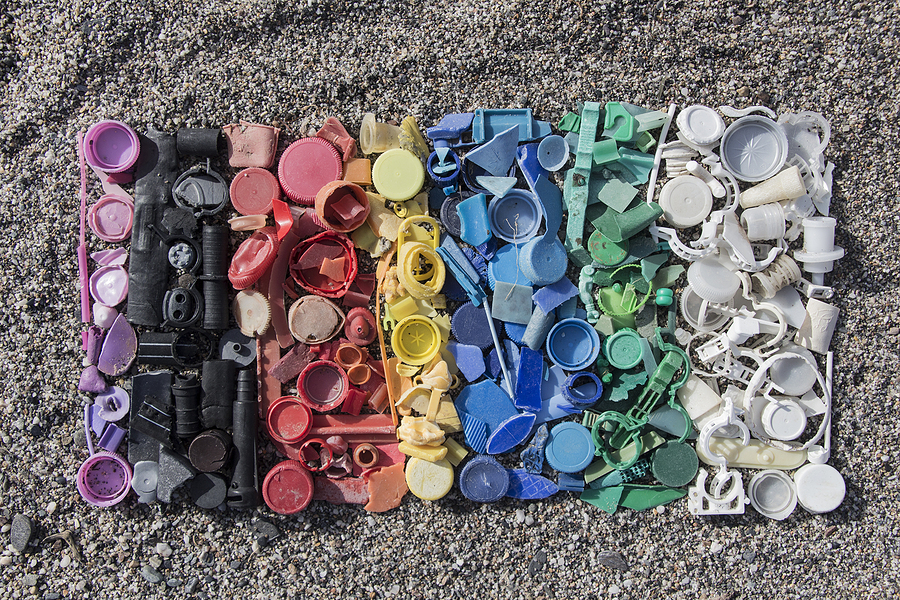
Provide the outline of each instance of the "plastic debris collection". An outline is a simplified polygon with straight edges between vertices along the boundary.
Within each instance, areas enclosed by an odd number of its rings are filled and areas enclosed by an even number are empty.
[[[365,114],[357,142],[337,119],[328,117],[316,134],[279,148],[280,129],[252,123],[141,134],[117,120],[95,123],[78,141],[81,170],[81,225],[78,249],[85,359],[78,389],[96,395],[83,414],[90,453],[76,476],[79,493],[94,506],[114,506],[134,491],[137,502],[170,502],[181,485],[200,507],[254,508],[263,502],[279,514],[299,513],[313,500],[364,505],[370,512],[394,509],[408,491],[424,500],[440,500],[455,486],[472,502],[543,498],[569,492],[606,511],[647,509],[683,498],[693,515],[742,514],[748,504],[770,519],[786,519],[799,504],[812,514],[834,510],[844,498],[844,478],[829,464],[833,359],[829,347],[838,312],[825,278],[844,251],[834,244],[835,220],[829,216],[832,165],[823,157],[831,134],[828,122],[816,112],[777,115],[769,109],[694,106],[657,112],[621,102],[584,102],[553,126],[524,109],[484,109],[446,116],[423,132],[413,117],[389,124]],[[270,442],[283,458],[266,473],[258,472],[258,447]],[[103,193],[88,207],[88,170],[95,172]],[[89,257],[85,223],[101,242]],[[227,154],[229,174],[214,171],[212,161]]]

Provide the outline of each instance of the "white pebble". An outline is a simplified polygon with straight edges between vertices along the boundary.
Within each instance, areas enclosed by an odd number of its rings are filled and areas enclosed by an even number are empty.
[[[713,542],[711,546],[710,547],[710,553],[715,555],[719,554],[724,550],[724,546],[721,544],[717,542]]]
[[[525,518],[525,524],[528,526],[530,526],[534,524],[534,520],[532,516],[528,515]]]
[[[157,553],[165,558],[172,556],[173,550],[169,544],[162,542],[157,543],[155,549]]]
[[[49,514],[47,515],[52,515],[57,509],[58,504],[54,501],[51,501],[47,506],[45,510]]]
[[[656,511],[658,514],[662,514],[665,513],[666,509],[665,506],[658,506],[657,508],[656,506]]]
[[[68,567],[71,563],[71,557],[67,555],[64,555],[60,561],[60,568],[64,568]]]
[[[526,518],[524,509],[517,509],[515,513],[517,523],[521,524],[525,522]]]

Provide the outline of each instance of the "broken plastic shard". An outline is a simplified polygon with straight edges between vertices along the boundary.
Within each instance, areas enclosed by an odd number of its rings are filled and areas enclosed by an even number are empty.
[[[117,376],[126,372],[134,361],[137,351],[137,338],[135,332],[123,315],[119,315],[114,322],[106,336],[98,361],[98,367],[100,371],[108,375]]]

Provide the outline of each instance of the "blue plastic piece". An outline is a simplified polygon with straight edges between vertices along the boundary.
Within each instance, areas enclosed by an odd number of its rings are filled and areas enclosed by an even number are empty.
[[[531,192],[519,189],[512,190],[503,197],[494,197],[489,204],[488,211],[490,227],[494,235],[507,242],[518,244],[522,244],[537,235],[543,215],[542,209],[540,204]]]
[[[446,141],[451,146],[459,146],[462,142],[462,134],[471,127],[474,117],[474,113],[457,113],[445,115],[438,124],[426,129],[426,136],[433,141],[442,140]]]
[[[461,163],[459,158],[453,151],[448,151],[446,157],[442,162],[438,152],[436,151],[431,153],[426,162],[426,168],[429,175],[436,186],[443,188],[454,185],[457,181],[461,171]],[[447,158],[451,159],[448,162]]]
[[[479,185],[496,197],[502,198],[514,187],[518,180],[514,177],[504,177],[480,176],[475,178]]]
[[[551,134],[551,123],[542,121],[537,121],[533,118],[531,108],[523,109],[477,109],[472,125],[474,143],[480,144],[513,126],[518,126],[518,142],[532,141]]]
[[[523,339],[527,326],[513,323],[505,323],[504,327],[507,337],[516,344],[520,346],[524,344]]]
[[[486,425],[487,438],[486,451],[490,454],[497,454],[507,452],[525,440],[531,431],[535,416],[531,414],[520,414],[507,394],[491,380],[484,380],[478,383],[466,386],[454,401],[457,411],[476,418]]]
[[[485,373],[485,364],[482,350],[476,346],[464,344],[460,344],[451,340],[447,344],[447,350],[453,357],[459,369],[467,381],[471,382],[475,381]]]
[[[555,494],[559,491],[559,487],[555,483],[540,475],[531,473],[523,469],[508,469],[509,484],[506,496],[511,498],[527,500],[545,499]]]
[[[486,450],[488,454],[500,454],[508,452],[523,442],[529,435],[535,423],[535,413],[525,413],[523,414],[517,414],[504,421],[493,430],[488,438]]]
[[[465,440],[466,444],[477,453],[483,453],[486,451],[488,431],[487,425],[479,419],[460,411],[458,413],[463,425]]]
[[[491,238],[487,209],[486,197],[482,194],[477,194],[457,204],[456,210],[461,222],[461,239],[471,245],[476,246],[487,242]]]
[[[497,244],[496,239],[493,238],[484,244],[480,245],[475,248],[476,252],[486,261],[491,260],[495,254],[497,250]]]
[[[567,378],[562,388],[563,396],[575,407],[581,409],[588,408],[599,400],[603,392],[603,386],[599,377],[595,374],[589,371],[582,371],[584,372],[574,373]]]
[[[463,254],[464,254],[478,274],[479,275],[478,284],[482,286],[487,283],[487,263],[483,257],[473,249],[469,247],[462,248]]]
[[[536,305],[545,313],[549,313],[568,300],[578,296],[578,289],[568,278],[564,277],[558,281],[542,288],[535,292],[532,297]]]
[[[563,394],[559,393],[547,399],[542,400],[542,405],[541,409],[537,414],[536,423],[545,423],[567,417],[582,412],[582,410],[575,407],[567,400]]]
[[[512,389],[515,389],[517,376],[516,376],[520,354],[520,350],[516,344],[510,340],[503,340],[504,354],[509,372],[512,379],[511,384]],[[492,378],[497,379],[502,374],[502,369],[496,349],[491,349],[488,356],[488,369]]]
[[[548,334],[554,325],[556,320],[553,313],[545,313],[536,306],[532,312],[532,316],[527,326],[523,339],[524,344],[533,350],[538,350],[543,346]]]
[[[484,350],[492,345],[493,341],[485,312],[470,302],[462,305],[453,314],[451,320],[451,331],[459,344],[473,345]]]
[[[504,177],[512,165],[516,155],[516,149],[518,142],[518,129],[515,125],[494,135],[490,140],[470,151],[466,155],[466,160],[478,165],[495,177]]]
[[[519,146],[516,153],[517,163],[533,193],[535,190],[535,184],[539,176],[549,177],[549,172],[540,165],[538,156],[539,150],[539,143],[532,143]]]
[[[518,285],[500,281],[495,283],[495,289],[491,306],[493,316],[500,321],[527,325],[532,315],[532,288],[528,286]]]
[[[557,316],[562,319],[572,318],[576,316],[577,304],[578,297],[577,296],[568,299],[557,308]]]
[[[535,184],[535,192],[542,206],[545,218],[546,232],[542,237],[532,239],[523,247],[520,257],[521,268],[524,274],[536,285],[548,285],[555,282],[564,277],[568,264],[568,258],[564,247],[557,237],[557,233],[562,223],[562,196],[558,187],[544,177],[539,177]]]
[[[510,482],[510,478],[506,469],[491,456],[479,455],[471,459],[462,469],[459,479],[460,490],[465,497],[472,501],[484,503],[495,502],[506,495]]]
[[[429,210],[440,211],[442,205],[447,196],[441,188],[432,188],[429,192]]]
[[[563,137],[556,135],[552,135],[545,138],[540,142],[538,150],[538,159],[542,167],[548,171],[556,172],[563,168],[567,162],[569,157],[569,152],[568,145]]]
[[[585,486],[585,482],[583,477],[566,473],[559,473],[557,480],[557,486],[560,491],[576,492],[579,493],[584,491]]]
[[[460,285],[451,272],[446,278],[442,292],[446,297],[447,299],[460,302],[468,298],[465,291]]]
[[[565,473],[576,473],[584,470],[590,465],[594,458],[595,447],[592,440],[590,431],[578,423],[567,421],[556,426],[551,430],[545,451],[545,457],[549,465],[556,470]]]
[[[508,244],[498,249],[494,256],[489,260],[488,269],[489,282],[493,288],[497,281],[503,281],[509,283],[516,283],[520,285],[528,286],[532,286],[532,281],[528,279],[520,269],[521,263],[519,256],[521,252],[521,247],[517,247],[512,244]]]
[[[543,470],[544,458],[544,451],[549,435],[549,431],[546,424],[540,424],[528,445],[520,454],[525,470],[530,473],[540,474]]]
[[[461,222],[458,214],[456,210],[458,204],[462,202],[462,198],[460,194],[457,193],[445,196],[439,212],[440,220],[447,232],[452,236],[459,237],[461,233]]]
[[[479,275],[458,246],[450,236],[445,236],[437,251],[445,263],[446,268],[452,273],[459,284],[465,291],[475,306],[480,306],[486,298],[484,290],[478,285]]]
[[[589,367],[593,364],[600,352],[600,342],[598,332],[584,320],[574,318],[562,320],[552,328],[547,336],[547,351],[550,358],[554,363],[568,371],[578,371]]]
[[[541,384],[544,364],[542,353],[526,347],[521,350],[519,360],[514,402],[518,409],[536,413],[541,410]]]
[[[100,416],[100,406],[93,404],[88,407],[89,422],[92,430],[97,437],[101,436],[108,422]]]
[[[98,442],[98,446],[103,449],[114,453],[117,451],[126,434],[126,430],[113,423],[109,423]]]
[[[565,372],[559,367],[555,365],[546,365],[546,362],[543,377],[541,389],[541,395],[543,400],[548,400],[560,393],[561,386],[563,386],[567,376]]]

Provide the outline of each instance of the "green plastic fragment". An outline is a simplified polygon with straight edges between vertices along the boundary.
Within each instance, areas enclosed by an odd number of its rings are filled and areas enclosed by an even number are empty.
[[[648,282],[652,280],[660,268],[668,259],[668,255],[665,253],[660,253],[643,258],[640,262],[641,266],[641,275]]]
[[[643,338],[652,338],[658,325],[657,310],[656,306],[649,302],[639,311],[634,315],[635,319],[635,328]]]
[[[603,458],[597,457],[585,471],[585,481],[588,483],[611,472],[616,469],[606,463]],[[642,454],[645,454],[665,443],[667,440],[652,430],[648,430],[640,436],[643,449]],[[617,462],[621,462],[630,459],[635,455],[636,449],[636,445],[632,443],[622,448],[611,453],[611,458]]]
[[[564,198],[568,213],[566,232],[565,247],[576,267],[580,268],[591,263],[590,254],[583,246],[585,240],[584,235],[585,210],[587,205],[593,155],[593,148],[600,116],[600,104],[596,102],[586,102],[581,115],[578,145],[575,160],[575,167],[567,171],[564,186]]]
[[[588,239],[588,247],[592,258],[601,265],[608,266],[615,266],[620,264],[628,255],[629,244],[627,239],[619,242],[614,242],[602,234],[599,230],[595,230]]]
[[[691,446],[683,442],[669,441],[655,450],[651,459],[651,466],[654,477],[665,486],[674,487],[681,487],[691,482],[697,474],[699,466],[699,458]]]
[[[610,514],[614,514],[616,511],[624,494],[625,490],[624,486],[615,486],[601,489],[585,489],[580,496],[581,500],[597,507]]]
[[[632,173],[639,183],[648,183],[650,172],[652,171],[655,159],[654,155],[649,154],[633,150],[623,147],[619,153],[620,157],[618,163],[626,168]]]
[[[629,508],[636,511],[646,510],[670,503],[687,495],[687,490],[663,486],[643,485],[638,485],[631,484],[623,486],[624,492],[619,501],[619,505],[625,508]]]
[[[651,469],[650,462],[646,459],[641,459],[631,467],[620,471],[616,470],[609,473],[600,478],[593,481],[589,484],[592,489],[601,489],[607,487],[617,486],[646,477],[650,473]]]
[[[596,169],[606,164],[620,159],[620,155],[616,141],[611,139],[604,139],[599,141],[594,142],[592,151],[593,159],[592,167]]]
[[[660,269],[653,278],[651,282],[652,289],[668,288],[674,285],[680,276],[686,269],[680,265],[670,265]]]
[[[657,141],[652,134],[649,133],[649,131],[644,131],[638,138],[635,143],[635,147],[642,152],[648,152],[651,148],[657,144]]]
[[[613,378],[609,386],[605,386],[605,390],[609,388],[609,400],[613,402],[620,402],[628,399],[630,391],[645,383],[649,376],[643,371],[636,373],[621,370],[613,374]]]
[[[662,215],[663,211],[658,203],[647,203],[641,202],[635,207],[620,214],[608,211],[602,216],[602,226],[598,228],[613,241],[619,241],[629,238],[646,229]]]
[[[570,111],[562,117],[557,126],[559,130],[567,132],[575,132],[579,131],[581,118],[578,114]]]
[[[617,141],[624,142],[630,141],[634,137],[637,132],[638,121],[618,102],[607,102],[605,108],[604,135],[608,135]]]

